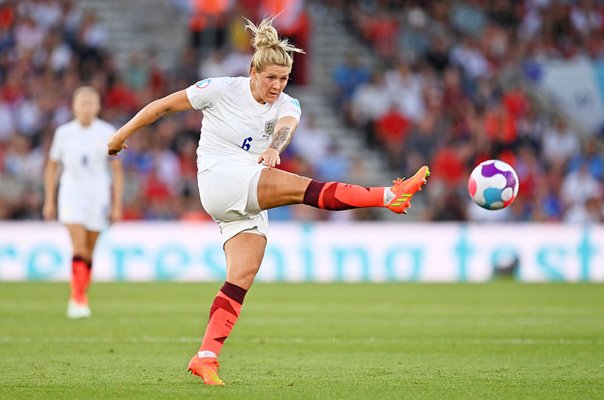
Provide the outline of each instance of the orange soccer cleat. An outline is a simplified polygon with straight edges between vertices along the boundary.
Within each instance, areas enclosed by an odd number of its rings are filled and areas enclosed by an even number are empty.
[[[204,383],[207,385],[224,385],[224,382],[220,379],[218,375],[219,365],[218,361],[214,358],[204,357],[198,357],[196,354],[191,360],[188,366],[188,370],[194,375],[198,376],[203,379]]]
[[[394,212],[399,214],[403,213],[407,214],[407,210],[411,205],[410,201],[416,192],[421,191],[422,186],[427,183],[426,179],[430,174],[429,168],[427,166],[423,166],[410,178],[405,180],[400,178],[393,181],[394,185],[390,189],[395,196],[386,206],[389,209]]]

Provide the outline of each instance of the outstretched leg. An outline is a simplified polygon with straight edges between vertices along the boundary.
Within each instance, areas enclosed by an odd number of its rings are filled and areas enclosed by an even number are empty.
[[[320,182],[304,177],[276,169],[268,168],[263,170],[258,185],[258,201],[261,209],[268,209],[290,204],[306,204],[314,207],[331,210],[343,210],[356,208],[377,207],[386,207],[396,213],[405,213],[410,206],[411,197],[426,183],[426,179],[429,175],[429,168],[425,166],[419,169],[414,176],[406,180],[398,178],[391,187],[367,187],[337,182]]]

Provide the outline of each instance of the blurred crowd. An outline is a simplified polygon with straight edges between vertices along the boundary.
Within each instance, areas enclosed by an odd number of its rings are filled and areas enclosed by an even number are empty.
[[[544,58],[570,59],[574,57],[587,57],[595,62],[604,60],[604,3],[595,1],[536,0],[412,1],[363,0],[359,1],[331,1],[330,6],[343,13],[349,32],[360,38],[380,61],[378,68],[361,65],[353,54],[333,74],[338,90],[335,102],[348,124],[363,131],[368,146],[379,149],[394,170],[411,171],[427,162],[432,171],[424,220],[485,220],[594,222],[603,221],[604,203],[602,180],[604,171],[602,132],[582,133],[574,130],[562,114],[544,112],[531,98],[526,85],[505,78],[510,69],[524,71],[523,78],[530,79],[532,62]],[[487,159],[501,159],[513,165],[520,179],[520,195],[510,208],[499,212],[484,211],[470,203],[467,193],[467,178],[475,165]]]
[[[397,1],[377,0],[347,1],[260,0],[218,1],[172,0],[189,15],[188,45],[172,68],[161,68],[153,50],[132,54],[127,65],[120,69],[108,47],[108,30],[92,11],[82,9],[76,0],[0,0],[0,219],[41,219],[42,174],[55,127],[71,119],[71,94],[79,85],[88,84],[100,89],[104,100],[101,117],[118,128],[149,101],[186,87],[203,77],[221,75],[247,75],[250,56],[249,39],[239,16],[244,15],[257,22],[262,16],[281,13],[277,27],[298,46],[310,51],[310,6],[322,8],[340,17],[351,32],[371,50],[380,67],[362,65],[353,53],[333,72],[334,109],[348,125],[362,131],[368,146],[380,152],[393,171],[412,171],[421,164],[428,164],[433,171],[428,190],[422,193],[424,220],[603,221],[603,187],[604,159],[598,133],[585,140],[562,117],[542,112],[531,100],[524,87],[500,79],[507,67],[521,67],[537,57],[569,58],[581,55],[598,61],[604,54],[604,8],[601,2],[538,0]],[[208,219],[199,202],[196,178],[195,154],[202,116],[192,112],[165,117],[132,137],[122,157],[126,174],[125,219]],[[284,169],[325,180],[354,181],[356,162],[339,153],[335,142],[315,127],[314,117],[307,113],[282,161]],[[469,203],[465,181],[474,165],[493,157],[512,163],[520,178],[521,194],[511,207],[501,212],[483,212]],[[289,207],[272,211],[272,219],[377,218],[371,211],[330,213],[303,207]],[[296,59],[291,85],[310,84],[308,69],[312,54]]]
[[[101,91],[103,102],[100,117],[118,128],[145,105],[155,99],[185,88],[207,75],[247,75],[252,51],[240,15],[244,15],[258,23],[258,13],[280,13],[279,6],[292,6],[280,21],[279,28],[304,45],[308,37],[308,26],[301,0],[278,2],[266,0],[216,1],[173,0],[174,5],[190,15],[188,30],[190,41],[172,68],[160,68],[154,49],[132,53],[125,68],[118,68],[115,55],[109,51],[107,27],[93,11],[83,8],[77,0],[0,0],[0,220],[40,219],[43,200],[43,171],[54,132],[58,126],[72,119],[71,98],[73,91],[80,85],[92,85]],[[192,112],[166,117],[128,140],[129,149],[121,155],[125,170],[124,218],[128,220],[149,219],[166,219],[205,220],[210,219],[200,205],[196,179],[196,150],[202,116]],[[285,159],[284,168],[296,169],[296,153],[291,151]],[[304,64],[300,63],[295,77],[301,85],[307,79]]]

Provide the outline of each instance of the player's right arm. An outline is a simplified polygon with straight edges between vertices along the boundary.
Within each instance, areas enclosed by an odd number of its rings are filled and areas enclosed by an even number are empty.
[[[142,109],[129,121],[116,132],[108,141],[108,155],[116,155],[124,148],[128,148],[125,143],[126,139],[140,129],[151,124],[168,113],[179,112],[193,109],[185,90],[181,90],[165,97],[151,102]]]
[[[44,203],[42,212],[44,220],[53,220],[57,218],[57,192],[60,163],[64,154],[65,136],[65,129],[63,125],[55,130],[48,156],[48,160],[44,170],[44,194],[45,192]]]
[[[59,166],[58,162],[49,158],[49,159],[45,167],[44,176],[44,181],[45,195],[43,209],[43,216],[45,220],[52,220],[56,219],[56,206],[57,186]]]

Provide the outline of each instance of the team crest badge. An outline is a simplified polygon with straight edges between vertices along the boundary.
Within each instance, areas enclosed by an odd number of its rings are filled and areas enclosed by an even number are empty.
[[[275,126],[277,120],[275,119],[264,122],[266,123],[265,124],[265,127],[263,135],[263,139],[267,139],[273,134]]]

